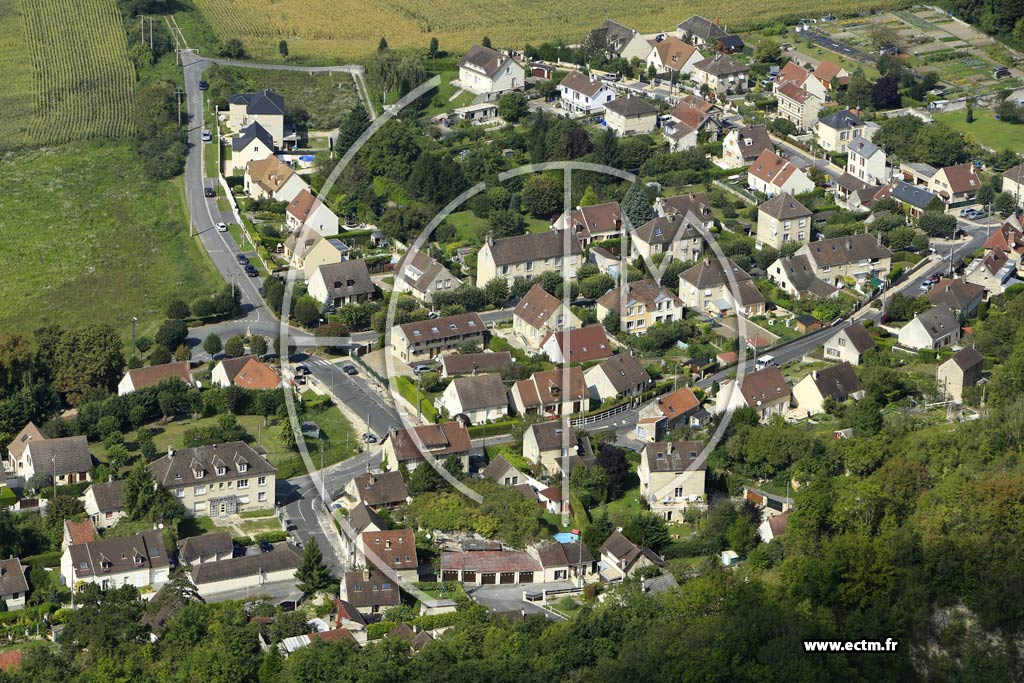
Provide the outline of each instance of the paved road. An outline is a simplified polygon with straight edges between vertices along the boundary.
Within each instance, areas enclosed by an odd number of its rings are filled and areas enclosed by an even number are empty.
[[[379,437],[386,433],[391,426],[401,426],[402,422],[389,395],[385,395],[376,389],[374,384],[363,376],[365,370],[358,368],[359,375],[350,376],[340,369],[349,362],[343,360],[333,362],[310,355],[303,363],[310,369],[312,375],[321,386],[328,389],[366,424],[367,430]]]

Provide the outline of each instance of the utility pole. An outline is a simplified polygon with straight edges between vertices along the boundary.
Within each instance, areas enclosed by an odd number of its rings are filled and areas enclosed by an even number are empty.
[[[178,125],[181,126],[181,96],[185,94],[180,88],[176,88],[174,94],[176,95],[177,105]]]
[[[132,359],[136,358],[136,326],[138,321],[138,317],[132,316]]]

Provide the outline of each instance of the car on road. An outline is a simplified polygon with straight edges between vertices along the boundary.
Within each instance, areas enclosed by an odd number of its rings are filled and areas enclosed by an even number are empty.
[[[941,282],[941,275],[938,273],[933,273],[930,278],[930,282],[934,284],[937,283]]]
[[[239,254],[235,255],[237,260],[240,265],[244,266],[249,264],[249,259],[243,254]]]
[[[433,370],[429,365],[417,365],[412,368],[415,374],[423,374],[421,373],[429,372]]]
[[[211,142],[212,140],[212,132],[208,130],[203,130],[202,133],[202,138],[203,142]]]
[[[373,433],[367,432],[362,435],[364,442],[369,443],[377,443],[377,438]]]
[[[227,225],[223,222],[219,222],[216,224],[216,228],[218,232],[227,232],[228,230]]]
[[[214,188],[210,187],[206,187],[205,189],[204,187],[204,196],[208,198],[216,197],[215,196],[215,192]]]
[[[959,212],[960,217],[966,217],[971,213],[975,212],[976,210],[970,207],[965,208],[961,209],[960,214]]]
[[[307,380],[305,376],[301,375],[295,375],[294,380],[295,384],[303,386],[307,384]]]
[[[346,365],[342,367],[342,371],[346,374],[351,376],[352,375],[358,375],[358,370],[354,365],[350,364],[346,364]]]
[[[932,282],[929,279],[924,281],[919,285],[919,289],[923,292],[929,291],[932,286]]]
[[[259,271],[250,263],[245,265],[244,270],[247,276],[252,277],[259,277]]]
[[[297,365],[295,369],[295,374],[307,375],[311,374],[310,369],[305,365]]]
[[[204,80],[200,80],[199,83],[199,89],[203,91],[208,90],[209,86],[208,82]]]
[[[274,550],[274,546],[269,542],[265,540],[261,540],[258,545],[262,553],[271,552]]]

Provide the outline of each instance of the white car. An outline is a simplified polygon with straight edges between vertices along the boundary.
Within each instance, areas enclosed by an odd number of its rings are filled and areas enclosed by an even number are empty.
[[[227,226],[224,222],[221,222],[217,223],[216,228],[218,232],[227,232],[228,230]]]
[[[207,130],[203,130],[202,133],[202,139],[204,142],[208,142],[212,141],[212,135],[211,131]]]

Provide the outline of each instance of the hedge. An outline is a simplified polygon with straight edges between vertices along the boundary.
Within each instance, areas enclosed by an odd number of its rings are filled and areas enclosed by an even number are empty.
[[[22,558],[22,563],[26,565],[38,566],[51,568],[60,566],[62,551],[52,551]]]
[[[367,625],[367,640],[377,640],[382,638],[389,632],[398,626],[398,622],[386,621],[382,621]]]
[[[253,545],[255,543],[254,539],[250,536],[241,536],[239,537],[233,537],[232,540],[233,544],[245,547]]]
[[[407,376],[402,375],[396,378],[395,383],[399,394],[415,407],[417,400],[417,388]],[[437,411],[425,393],[420,392],[420,409],[424,417],[430,422],[437,422]]]
[[[480,438],[486,436],[492,436],[510,434],[515,426],[521,422],[518,420],[506,420],[487,424],[473,425],[467,428],[471,438]]]
[[[272,531],[270,532],[266,532],[256,535],[255,540],[258,542],[266,541],[272,543],[281,542],[289,539],[289,534],[285,531]]]

